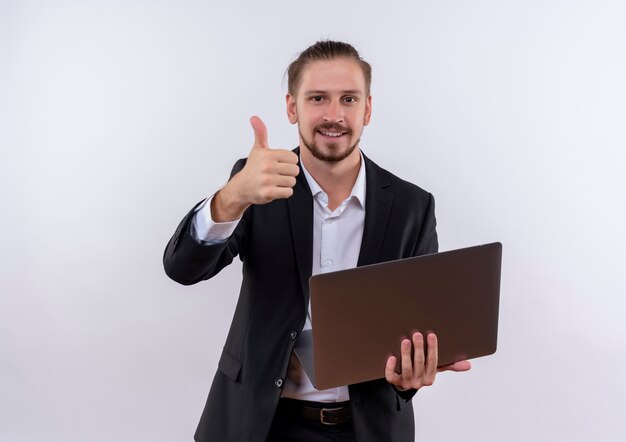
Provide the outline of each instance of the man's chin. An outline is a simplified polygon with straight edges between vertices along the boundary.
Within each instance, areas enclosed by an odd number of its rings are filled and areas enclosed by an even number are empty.
[[[331,163],[337,163],[345,159],[350,156],[357,146],[358,142],[351,146],[347,147],[342,150],[342,147],[337,143],[326,143],[324,148],[320,148],[317,144],[304,142],[305,146],[316,159]]]

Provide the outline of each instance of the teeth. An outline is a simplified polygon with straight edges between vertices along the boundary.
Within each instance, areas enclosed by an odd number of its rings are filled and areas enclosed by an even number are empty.
[[[342,135],[342,133],[336,132],[327,132],[321,131],[322,134],[326,136],[334,137],[338,137]]]

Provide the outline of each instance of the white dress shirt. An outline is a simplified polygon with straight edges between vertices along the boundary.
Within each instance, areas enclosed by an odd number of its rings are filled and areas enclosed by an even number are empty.
[[[366,187],[365,164],[361,153],[360,169],[351,193],[333,212],[328,207],[328,196],[301,163],[304,174],[313,196],[313,258],[312,275],[356,267],[361,246],[365,216],[365,201]],[[341,402],[349,399],[348,386],[324,390],[315,389],[299,364],[291,364],[282,392],[282,397],[321,402]],[[198,209],[192,223],[192,235],[200,242],[207,244],[215,244],[223,242],[234,232],[239,220],[222,223],[213,222],[210,212],[211,196]],[[309,304],[304,330],[311,329],[311,313]],[[296,358],[292,356],[292,361]]]

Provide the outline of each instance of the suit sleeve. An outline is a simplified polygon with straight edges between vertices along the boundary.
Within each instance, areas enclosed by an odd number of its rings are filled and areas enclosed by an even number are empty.
[[[209,245],[199,243],[191,234],[191,224],[197,208],[203,202],[200,202],[184,217],[166,246],[163,257],[164,272],[173,280],[184,285],[191,285],[214,276],[226,266],[238,255],[243,258],[250,219],[250,208],[246,211],[230,238],[225,243]],[[245,158],[236,162],[231,172],[231,178],[242,169],[245,164]]]
[[[436,229],[435,204],[434,198],[432,194],[427,194],[429,195],[427,208],[426,209],[424,218],[416,247],[413,253],[413,256],[418,256],[427,254],[438,253],[438,239]]]

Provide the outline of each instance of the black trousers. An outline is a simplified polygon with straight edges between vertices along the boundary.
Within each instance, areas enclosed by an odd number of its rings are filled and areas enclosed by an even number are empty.
[[[298,414],[294,408],[294,403],[301,402],[288,399],[281,399],[272,423],[267,442],[356,442],[352,421],[337,425],[326,425],[319,421],[308,419]],[[307,402],[307,405],[318,406],[322,408],[324,404],[313,403]]]

